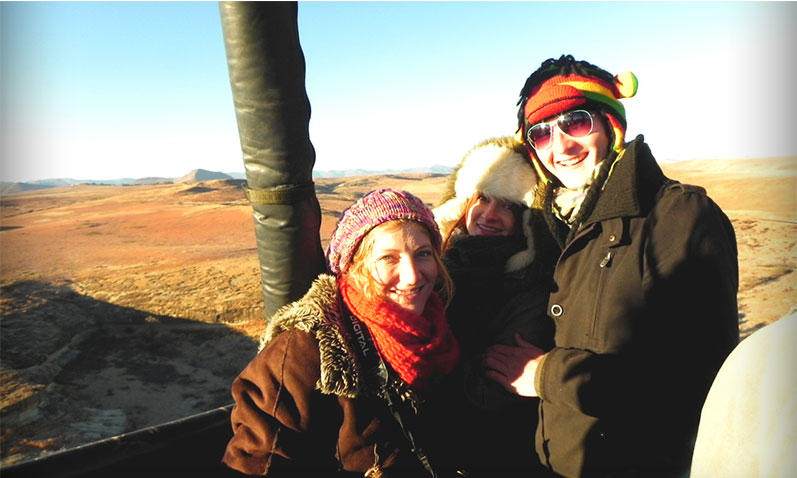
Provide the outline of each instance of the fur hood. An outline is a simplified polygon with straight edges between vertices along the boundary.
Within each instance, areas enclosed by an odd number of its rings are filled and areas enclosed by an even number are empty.
[[[531,213],[537,186],[537,176],[525,154],[524,146],[510,137],[499,137],[483,141],[470,150],[451,174],[440,204],[433,211],[442,236],[447,237],[461,217],[466,213],[468,202],[474,194],[483,193],[495,198],[521,204],[527,207],[522,216],[522,229],[527,241],[527,248],[509,258],[506,267],[506,272],[514,272],[532,263],[534,259],[533,237],[530,225]]]
[[[279,309],[272,317],[261,340],[259,350],[265,348],[272,339],[282,332],[292,329],[300,330],[312,335],[318,340],[321,363],[321,374],[317,387],[321,392],[355,398],[361,386],[358,368],[354,358],[355,354],[350,350],[349,343],[344,337],[341,325],[341,312],[339,308],[338,289],[335,277],[327,274],[321,274],[313,283],[304,297]]]

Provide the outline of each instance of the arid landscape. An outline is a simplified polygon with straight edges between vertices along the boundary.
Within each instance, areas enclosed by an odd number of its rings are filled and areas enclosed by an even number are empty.
[[[6,465],[39,455],[183,417],[230,403],[229,384],[255,353],[259,335],[265,326],[251,206],[244,198],[241,179],[204,182],[137,186],[106,186],[84,185],[47,189],[1,196],[0,249],[0,352],[2,464]],[[787,314],[797,303],[797,158],[694,161],[662,165],[670,178],[704,186],[734,222],[739,248],[740,278],[739,307],[742,336]],[[406,189],[435,205],[446,181],[444,175],[406,174],[315,180],[323,215],[321,236],[324,247],[340,212],[365,192],[382,186]]]

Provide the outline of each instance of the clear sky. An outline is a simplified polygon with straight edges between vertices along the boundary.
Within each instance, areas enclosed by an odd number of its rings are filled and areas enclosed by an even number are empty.
[[[638,95],[625,101],[631,137],[642,132],[659,160],[797,155],[797,100],[795,76],[797,72],[797,2],[299,2],[299,37],[307,61],[307,90],[313,110],[309,132],[317,154],[315,169],[398,169],[435,164],[454,165],[469,148],[483,138],[514,133],[517,95],[527,76],[545,59],[570,53],[615,73],[630,69],[640,79]],[[243,169],[217,2],[1,2],[0,7],[2,62],[2,134],[0,182],[64,177],[90,179],[157,176],[178,177],[196,168],[241,173]]]

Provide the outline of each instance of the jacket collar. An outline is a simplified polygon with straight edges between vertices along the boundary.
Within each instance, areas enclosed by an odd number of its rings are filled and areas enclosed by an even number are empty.
[[[654,158],[642,135],[638,135],[620,154],[613,167],[614,168],[608,181],[585,225],[619,217],[633,217],[647,214],[653,202],[653,197],[666,178]]]
[[[293,329],[302,331],[314,336],[318,340],[321,363],[320,379],[316,386],[322,393],[339,395],[351,398],[356,397],[361,386],[359,373],[350,342],[345,339],[341,325],[342,316],[339,306],[337,281],[333,275],[321,274],[313,283],[304,297],[279,309],[270,320],[260,344],[260,351],[278,334]]]
[[[355,349],[357,339],[345,331],[350,329],[343,324],[343,320],[350,320],[342,311],[338,285],[335,277],[328,274],[320,274],[302,298],[281,308],[272,316],[261,340],[259,350],[265,348],[278,334],[290,330],[299,330],[314,336],[318,342],[321,367],[319,380],[315,387],[322,393],[354,398],[362,394],[377,395],[382,389],[378,377],[374,377],[359,366]],[[400,399],[417,405],[418,398],[414,390],[394,375],[389,373],[387,387]]]

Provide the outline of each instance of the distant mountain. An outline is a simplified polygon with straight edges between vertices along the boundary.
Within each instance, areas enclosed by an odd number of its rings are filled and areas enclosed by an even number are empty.
[[[224,173],[209,171],[201,169],[196,169],[173,181],[175,183],[191,183],[214,180],[233,179],[232,177]]]
[[[356,176],[361,176],[408,173],[430,173],[447,174],[453,171],[453,167],[441,165],[435,165],[428,167],[422,167],[397,170],[388,169],[378,170],[353,169],[341,170],[313,171],[313,178],[342,178]]]
[[[53,187],[53,186],[24,182],[8,182],[0,184],[0,195],[7,195],[16,194],[27,191],[34,190],[43,189],[47,189]]]
[[[108,180],[77,180],[69,178],[57,178],[31,181],[27,182],[0,182],[0,194],[5,195],[17,194],[26,191],[59,187],[67,187],[81,184],[104,185],[114,185],[118,186],[127,185],[151,185],[177,183],[192,183],[215,180],[226,180],[231,179],[246,180],[245,173],[240,172],[226,173],[210,171],[202,169],[196,169],[179,178],[149,177],[135,179],[131,178],[123,178]],[[364,176],[409,173],[430,173],[447,174],[453,171],[452,167],[440,165],[435,166],[395,170],[391,169],[377,170],[354,169],[340,170],[313,171],[313,178],[343,178],[355,176]]]
[[[146,185],[171,184],[175,182],[172,178],[154,177],[148,177],[146,178],[142,178],[136,179],[126,184],[131,186]]]
[[[32,181],[30,183],[46,187],[64,187],[73,185],[78,183],[78,181],[66,178],[56,178],[52,179],[48,179]]]
[[[86,179],[77,180],[70,178],[54,178],[52,179],[48,179],[32,181],[33,183],[50,187],[66,187],[80,184],[101,185],[123,185],[131,183],[135,179],[131,178],[122,178],[106,180]]]

